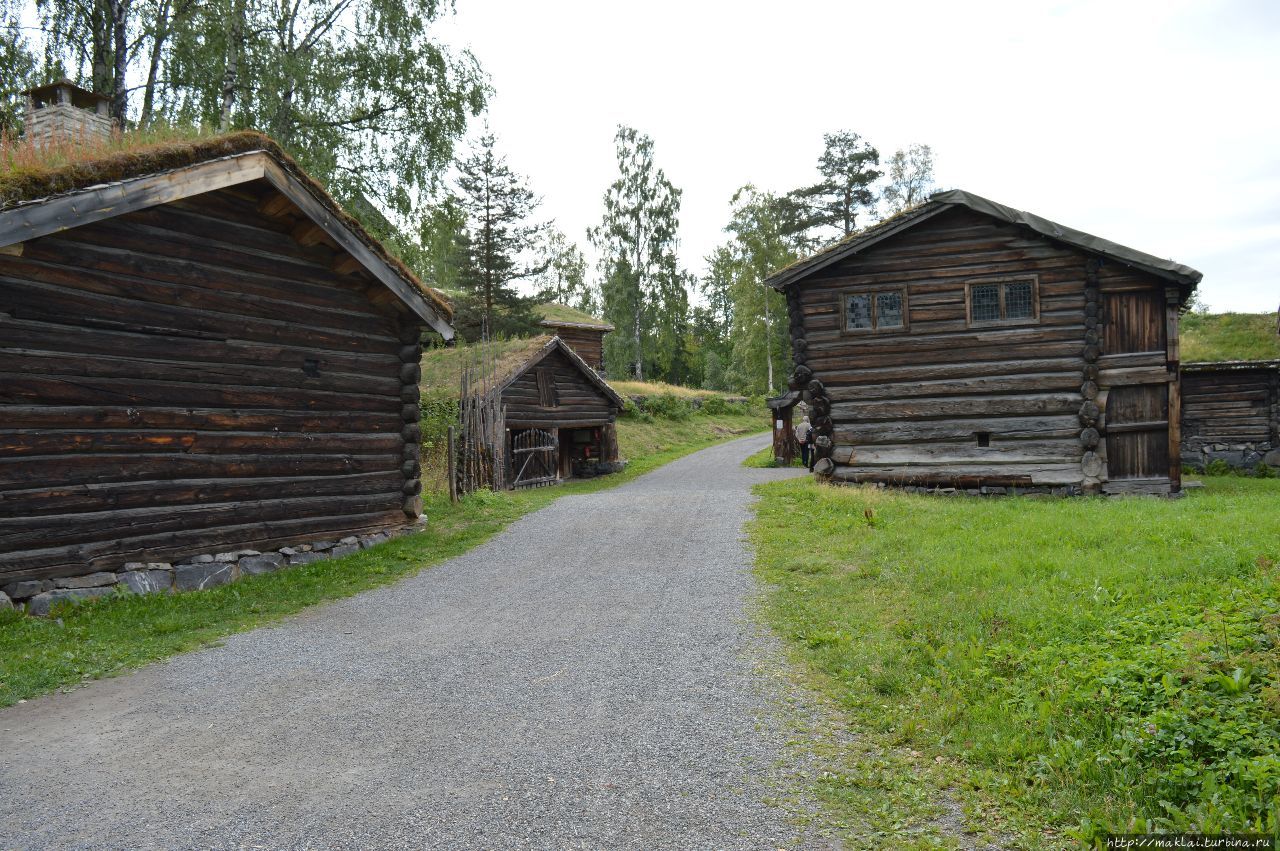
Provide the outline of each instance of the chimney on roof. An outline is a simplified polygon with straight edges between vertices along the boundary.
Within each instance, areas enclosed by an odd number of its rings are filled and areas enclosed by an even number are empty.
[[[30,89],[22,93],[26,96],[23,137],[39,144],[62,141],[99,140],[110,138],[115,126],[109,114],[110,98],[83,89],[65,79]]]

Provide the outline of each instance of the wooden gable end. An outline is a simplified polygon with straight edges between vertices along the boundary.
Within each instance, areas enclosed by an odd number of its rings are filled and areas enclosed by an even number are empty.
[[[343,273],[333,267],[341,254],[329,245],[297,239],[296,224],[260,209],[273,194],[265,184],[245,184],[122,214],[26,240],[20,254],[0,255],[0,582],[110,569],[128,561],[168,561],[229,546],[259,548],[403,524],[417,487],[417,341],[421,321],[401,304],[374,297],[383,288],[362,272]]]
[[[613,400],[585,375],[581,367],[556,346],[546,356],[529,365],[503,392],[507,425],[521,427],[582,427],[607,424],[615,419],[617,411]]]

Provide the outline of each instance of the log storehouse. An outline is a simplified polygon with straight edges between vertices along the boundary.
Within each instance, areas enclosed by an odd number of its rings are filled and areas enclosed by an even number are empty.
[[[807,400],[818,436],[816,473],[834,480],[988,492],[1032,491],[1172,494],[1181,489],[1178,315],[1202,277],[1199,272],[962,191],[949,191],[778,271],[766,282],[787,296],[795,367],[790,387]]]
[[[150,147],[6,181],[0,208],[0,587],[60,580],[114,570],[128,562],[176,562],[192,554],[239,548],[255,550],[392,529],[420,515],[419,362],[424,331],[452,338],[449,305],[387,251],[265,136],[246,134]]]

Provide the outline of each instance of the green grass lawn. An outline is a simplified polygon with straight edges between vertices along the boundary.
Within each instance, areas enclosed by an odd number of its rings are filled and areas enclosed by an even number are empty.
[[[443,495],[426,494],[425,512],[430,520],[425,530],[341,559],[300,566],[202,592],[176,595],[118,596],[61,610],[51,619],[23,617],[12,612],[0,612],[0,707],[62,687],[118,673],[213,642],[229,634],[259,627],[310,606],[390,583],[471,549],[525,514],[567,494],[580,494],[613,487],[698,449],[759,430],[766,414],[753,409],[716,416],[699,414],[681,420],[624,418],[619,421],[619,447],[630,462],[624,473],[552,487],[504,493],[480,492],[452,506]]]
[[[826,765],[815,791],[855,848],[948,847],[946,811],[1018,848],[1089,845],[1105,830],[1279,831],[1280,815],[1280,481],[1212,477],[1182,500],[983,498],[914,495],[870,487],[832,487],[802,479],[763,485],[750,533],[757,550],[758,574],[769,586],[763,611],[817,686],[849,722],[847,744],[812,743]]]
[[[1277,335],[1277,314],[1273,312],[1256,314],[1234,313],[1210,314],[1190,312],[1182,317],[1180,323],[1181,358],[1183,362],[1235,360],[1257,360],[1280,359],[1280,339]]]

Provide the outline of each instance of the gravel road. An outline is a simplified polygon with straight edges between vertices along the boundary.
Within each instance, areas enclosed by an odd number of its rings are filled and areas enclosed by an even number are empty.
[[[795,472],[745,469],[738,462],[768,441],[755,436],[704,450],[608,492],[561,498],[464,556],[390,587],[359,595],[135,673],[0,711],[0,848],[668,848],[709,849],[794,847],[798,840],[785,812],[762,802],[774,794],[786,737],[774,708],[781,684],[757,669],[777,648],[746,616],[755,591],[742,535],[752,484]]]

